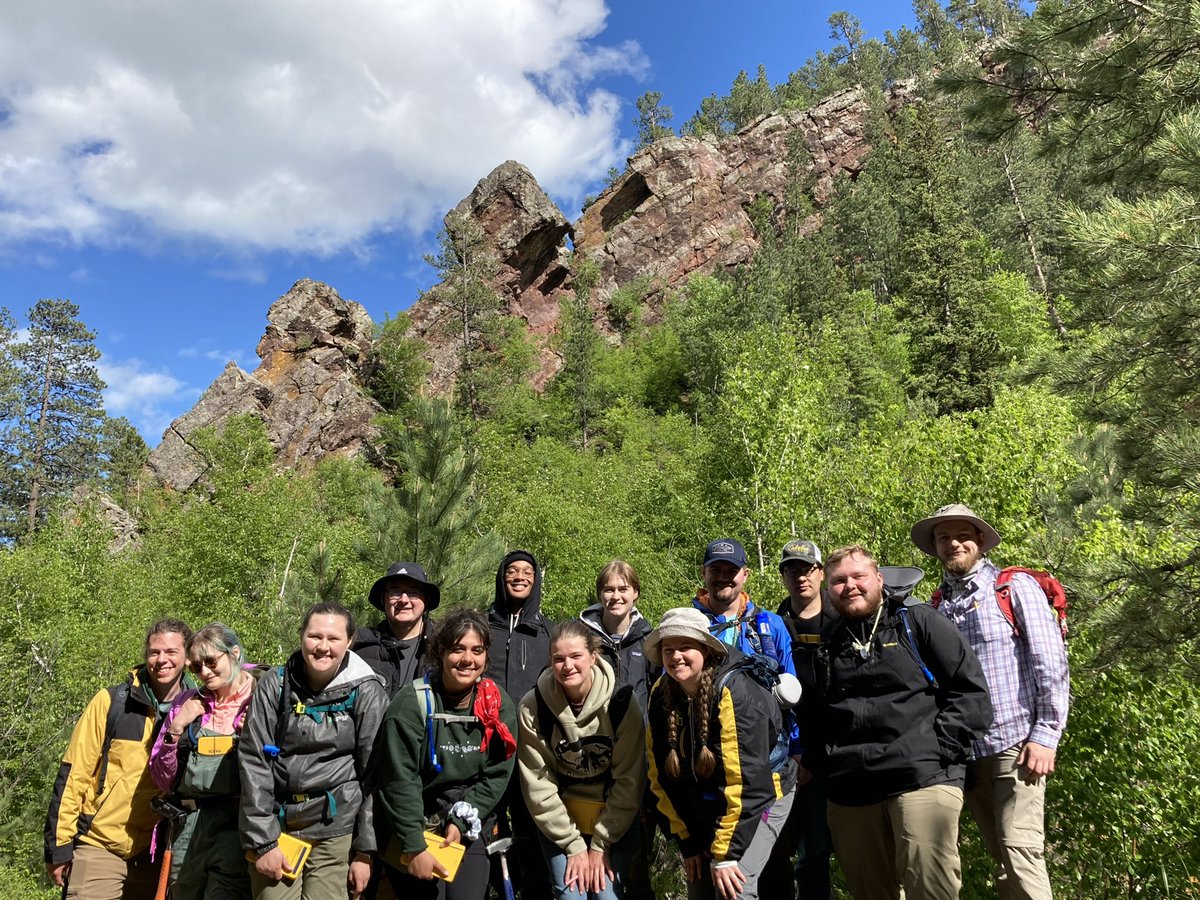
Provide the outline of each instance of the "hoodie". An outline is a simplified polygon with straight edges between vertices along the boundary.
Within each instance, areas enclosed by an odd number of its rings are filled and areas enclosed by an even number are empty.
[[[588,607],[580,613],[579,619],[601,636],[601,652],[615,674],[617,687],[631,685],[644,714],[648,707],[650,687],[661,673],[661,669],[650,664],[643,654],[643,642],[652,629],[648,621],[635,608],[628,630],[618,641],[607,633],[603,625],[603,606],[599,603]]]
[[[533,688],[539,674],[549,661],[549,624],[540,611],[541,595],[541,571],[534,557],[526,551],[519,550],[508,553],[502,560],[496,573],[494,602],[487,614],[491,636],[487,674],[511,697],[520,698]],[[535,573],[532,591],[521,607],[513,624],[511,604],[504,583],[504,571],[514,560],[524,560],[532,565]]]
[[[646,768],[643,719],[632,708],[623,716],[615,734],[608,710],[613,693],[619,687],[612,668],[600,657],[592,668],[593,682],[579,713],[575,715],[551,669],[542,672],[536,684],[555,720],[548,743],[538,731],[538,706],[534,690],[525,695],[520,704],[518,755],[522,789],[527,806],[542,834],[570,857],[589,848],[566,808],[563,797],[603,802],[605,806],[595,827],[590,846],[594,850],[607,850],[624,836],[636,818],[644,788]]]

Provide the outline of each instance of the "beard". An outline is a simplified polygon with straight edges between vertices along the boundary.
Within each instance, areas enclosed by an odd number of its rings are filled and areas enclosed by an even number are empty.
[[[970,573],[977,565],[983,556],[977,549],[973,552],[964,552],[943,561],[943,566],[946,572],[957,577],[961,577]]]
[[[851,598],[835,598],[832,603],[843,618],[854,621],[858,621],[874,615],[882,604],[883,598],[882,588],[862,594],[858,594]]]

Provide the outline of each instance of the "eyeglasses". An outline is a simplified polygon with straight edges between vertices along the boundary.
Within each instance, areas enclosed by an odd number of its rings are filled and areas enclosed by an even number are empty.
[[[782,569],[784,577],[805,577],[818,567],[812,564],[795,564],[786,566]]]
[[[198,674],[206,667],[210,670],[215,671],[220,660],[225,654],[207,657],[197,660],[192,660],[188,662],[188,668],[194,673]]]

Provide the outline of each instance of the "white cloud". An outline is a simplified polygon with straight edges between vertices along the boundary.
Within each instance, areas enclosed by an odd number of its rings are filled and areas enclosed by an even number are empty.
[[[0,6],[0,242],[35,238],[110,243],[169,237],[200,237],[224,244],[325,252],[354,247],[382,229],[424,229],[502,160],[518,159],[555,195],[572,196],[621,158],[619,100],[592,83],[599,74],[620,70],[640,76],[647,62],[635,43],[610,48],[593,42],[607,16],[603,0],[510,0],[498,4],[463,0],[213,0],[206,2],[123,0],[41,0]]]
[[[98,372],[108,386],[103,393],[106,412],[111,416],[126,416],[153,445],[174,416],[171,411],[185,405],[186,400],[197,393],[167,371],[147,371],[142,361],[136,358],[119,360],[103,357],[98,364]]]

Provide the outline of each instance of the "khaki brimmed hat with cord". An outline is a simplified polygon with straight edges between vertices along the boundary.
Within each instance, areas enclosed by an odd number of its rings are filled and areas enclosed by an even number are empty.
[[[661,641],[665,638],[687,638],[705,647],[721,658],[728,656],[728,647],[709,632],[709,619],[703,612],[692,607],[668,609],[664,614],[659,626],[646,637],[643,646],[643,654],[655,666],[662,666]]]
[[[961,504],[950,504],[940,508],[933,515],[919,521],[913,525],[910,534],[913,543],[921,550],[931,556],[937,556],[933,533],[934,527],[941,523],[951,521],[965,521],[971,523],[980,533],[979,548],[981,553],[986,553],[1001,543],[1001,537],[995,529],[980,517],[968,506]]]

